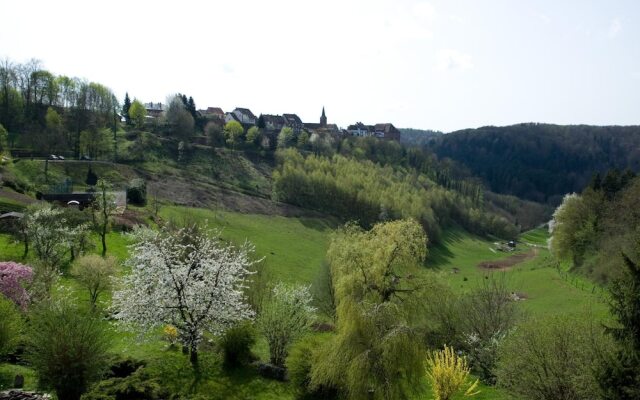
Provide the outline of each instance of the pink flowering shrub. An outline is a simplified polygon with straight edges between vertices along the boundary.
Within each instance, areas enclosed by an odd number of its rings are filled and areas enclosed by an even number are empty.
[[[27,305],[29,301],[29,296],[23,285],[30,282],[33,277],[33,271],[31,267],[21,264],[8,261],[10,262],[0,262],[0,292],[19,306],[24,309]]]

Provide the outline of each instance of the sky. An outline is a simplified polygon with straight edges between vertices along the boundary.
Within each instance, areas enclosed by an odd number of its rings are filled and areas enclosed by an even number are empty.
[[[306,122],[318,122],[324,105],[329,122],[343,127],[359,121],[369,124],[391,122],[397,127],[451,131],[482,126],[535,122],[566,124],[640,125],[640,0],[461,0],[423,1],[335,0],[133,1],[0,0],[0,56],[19,63],[38,58],[51,73],[82,77],[109,86],[122,101],[126,92],[144,102],[165,102],[168,95],[179,92],[193,97],[198,108],[220,107],[229,112],[236,107],[250,108],[256,114],[296,113]]]

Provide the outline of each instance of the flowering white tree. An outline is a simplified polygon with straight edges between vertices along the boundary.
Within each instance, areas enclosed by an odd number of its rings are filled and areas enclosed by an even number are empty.
[[[253,317],[253,312],[245,302],[242,290],[251,265],[250,254],[254,248],[247,243],[238,249],[221,243],[217,234],[200,230],[195,227],[173,230],[165,227],[156,232],[146,228],[139,228],[134,231],[135,242],[132,246],[132,255],[127,262],[132,268],[132,272],[123,278],[123,289],[114,293],[113,300],[116,318],[129,327],[139,326],[146,331],[169,324],[177,327],[180,342],[189,349],[191,362],[195,367],[198,357],[198,345],[206,330],[218,335],[235,322]]]
[[[281,283],[274,287],[272,297],[262,309],[258,323],[259,329],[268,342],[270,354],[270,362],[279,367],[284,367],[290,345],[299,337],[307,331],[313,322],[316,309],[311,306],[313,299],[308,286],[288,286]]]
[[[35,277],[38,284],[44,286],[41,291],[47,295],[55,279],[60,273],[59,268],[63,263],[80,236],[84,235],[88,228],[87,225],[70,226],[66,218],[64,218],[62,209],[53,207],[49,204],[42,204],[30,208],[25,215],[24,219],[25,233],[36,255],[40,262],[36,264]]]

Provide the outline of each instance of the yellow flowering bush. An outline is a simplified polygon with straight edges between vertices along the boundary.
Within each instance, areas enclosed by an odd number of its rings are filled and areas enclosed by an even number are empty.
[[[166,325],[163,330],[163,336],[164,340],[168,341],[172,346],[176,344],[177,343],[178,335],[178,331],[176,327],[172,325]]]
[[[434,352],[431,356],[427,358],[427,376],[431,383],[432,389],[436,400],[449,400],[467,383],[470,371],[466,358],[456,355],[453,348],[445,346],[443,350]],[[480,381],[476,380],[467,389],[463,395],[467,397],[474,396],[480,392],[476,389]]]

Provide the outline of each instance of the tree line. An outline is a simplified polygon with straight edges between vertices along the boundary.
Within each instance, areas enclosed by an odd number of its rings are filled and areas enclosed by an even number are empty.
[[[500,193],[515,195],[522,198],[555,205],[559,204],[564,193],[577,192],[586,187],[595,172],[604,173],[611,168],[640,170],[640,154],[636,150],[640,144],[640,126],[603,126],[535,124],[531,123],[503,127],[490,126],[453,132],[430,139],[426,147],[442,158],[450,158],[464,165],[475,175],[483,179],[490,190]]]
[[[380,165],[368,160],[361,161],[339,155],[328,157],[311,154],[305,156],[292,148],[278,153],[278,165],[274,173],[273,192],[277,200],[335,215],[346,220],[354,220],[366,227],[381,221],[411,217],[420,221],[432,241],[437,242],[443,229],[454,224],[458,224],[475,233],[484,234],[490,233],[503,237],[514,237],[517,233],[516,227],[503,218],[486,211],[476,199],[439,185],[414,169]]]
[[[590,183],[581,193],[567,195],[554,214],[551,228],[552,234],[551,247],[559,260],[568,262],[571,267],[600,282],[606,283],[619,276],[625,266],[619,256],[623,252],[633,258],[640,256],[636,244],[640,237],[637,228],[640,223],[640,214],[636,203],[640,195],[640,178],[635,177],[634,173],[628,170],[624,172],[615,169],[609,171],[603,176],[596,174]]]
[[[111,90],[102,84],[64,75],[56,75],[44,69],[40,61],[33,59],[25,63],[17,63],[5,58],[0,63],[0,123],[8,132],[8,144],[15,149],[37,150],[44,154],[51,153],[62,153],[77,156],[88,153],[95,156],[98,152],[111,151],[113,132],[118,121],[119,103]],[[37,147],[32,146],[37,143]]]

